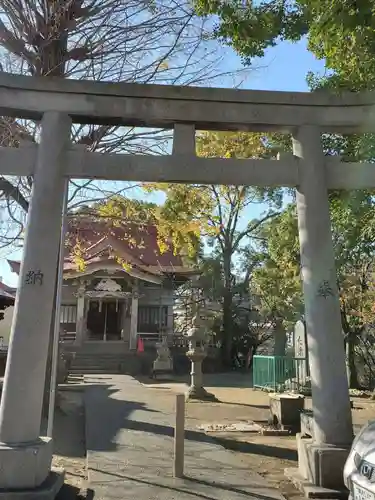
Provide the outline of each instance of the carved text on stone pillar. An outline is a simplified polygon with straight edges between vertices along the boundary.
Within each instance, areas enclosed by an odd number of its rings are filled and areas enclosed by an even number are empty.
[[[297,345],[297,356],[302,358],[303,356],[304,358],[304,353],[303,342],[302,338],[298,338]]]
[[[34,271],[35,270],[31,270],[26,273],[25,281],[25,285],[42,285],[44,276],[42,272],[40,270]]]
[[[334,296],[334,292],[328,280],[324,280],[319,286],[318,288],[317,295],[326,299],[331,296],[331,297]]]

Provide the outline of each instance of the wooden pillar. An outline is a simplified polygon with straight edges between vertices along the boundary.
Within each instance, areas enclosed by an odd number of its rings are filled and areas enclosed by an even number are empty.
[[[76,330],[76,336],[75,343],[78,345],[82,344],[85,339],[85,299],[85,284],[81,282],[78,288],[77,303],[77,307]]]
[[[137,336],[138,314],[138,282],[136,282],[133,287],[133,292],[132,296],[131,309],[130,332],[129,343],[129,347],[132,351],[137,348]]]

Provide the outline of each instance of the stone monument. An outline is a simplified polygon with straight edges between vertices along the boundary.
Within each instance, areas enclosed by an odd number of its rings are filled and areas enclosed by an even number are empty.
[[[168,336],[163,334],[162,337],[161,342],[157,343],[157,357],[153,363],[153,376],[155,377],[158,375],[167,375],[173,373],[173,361],[168,344]]]
[[[206,327],[207,329],[206,321],[202,319],[201,314],[197,313],[193,318],[192,326],[186,335],[189,340],[189,349],[186,354],[191,362],[191,384],[186,394],[186,399],[189,400],[193,399],[198,400],[202,400],[217,401],[216,397],[212,394],[207,392],[203,386],[203,379],[202,364],[207,354],[205,349]]]
[[[297,360],[296,363],[296,376],[298,385],[305,386],[308,379],[309,374],[308,361],[308,353],[306,331],[306,327],[304,321],[300,320],[296,322],[294,329],[294,355]]]

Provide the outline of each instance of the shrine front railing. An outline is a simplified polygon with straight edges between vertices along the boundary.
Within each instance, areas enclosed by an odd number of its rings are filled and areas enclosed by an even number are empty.
[[[309,372],[306,358],[298,358],[287,356],[269,356],[255,355],[253,361],[253,387],[276,392],[305,392],[309,387]]]

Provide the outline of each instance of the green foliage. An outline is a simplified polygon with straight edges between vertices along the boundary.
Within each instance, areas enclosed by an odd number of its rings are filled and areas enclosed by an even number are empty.
[[[133,232],[127,232],[127,226],[129,223],[143,225],[151,224],[156,225],[158,220],[156,216],[158,208],[157,205],[140,200],[129,199],[119,195],[115,195],[89,206],[82,206],[76,211],[68,214],[69,223],[70,227],[80,227],[82,223],[92,222],[95,228],[95,223],[104,224],[109,235],[113,232],[115,228],[124,228],[124,233],[122,238],[127,240],[128,245],[141,249],[144,248],[142,239],[135,239]],[[76,266],[79,271],[83,272],[86,265],[84,257],[84,248],[88,244],[84,245],[80,238],[74,230],[67,233],[67,243],[71,249],[71,257]],[[115,260],[126,270],[131,269],[131,264],[118,256]],[[165,248],[169,248],[168,243],[160,239],[159,245],[161,253]],[[116,238],[120,238],[117,232]]]
[[[361,191],[353,198],[348,194],[339,197],[331,193],[330,200],[332,231],[336,261],[336,266],[344,331],[347,335],[360,334],[365,326],[374,322],[375,289],[373,283],[374,260],[375,250],[374,199],[371,194]],[[253,274],[252,284],[254,291],[259,297],[262,311],[266,314],[272,314],[282,319],[289,327],[303,311],[303,303],[300,276],[300,264],[297,219],[294,205],[290,205],[282,214],[266,224],[259,233],[264,239],[260,254],[260,264]]]
[[[158,208],[157,204],[145,202],[144,200],[129,199],[122,196],[115,195],[94,205],[92,208],[92,216],[100,219],[104,219],[115,226],[120,225],[127,221],[129,222],[144,223],[156,223],[156,215]]]
[[[195,242],[203,239],[211,251],[211,260],[206,262],[206,281],[214,278],[215,282],[206,284],[213,299],[221,295],[222,315],[221,333],[224,340],[224,361],[229,363],[232,343],[235,327],[236,305],[233,297],[238,293],[238,275],[235,258],[246,253],[253,236],[265,222],[276,216],[281,206],[283,191],[275,189],[261,189],[256,187],[244,186],[158,184],[146,187],[146,189],[158,189],[164,192],[166,196],[165,203],[158,213],[158,230],[163,239],[171,238],[176,251],[183,247],[193,254],[196,250]],[[197,136],[197,152],[199,156],[229,158],[268,158],[275,157],[276,151],[271,137],[261,134],[221,132],[204,133]],[[250,206],[266,201],[269,207],[260,217],[244,222],[243,218]],[[245,277],[240,288],[248,285],[249,276],[245,271]]]
[[[317,58],[326,59],[326,67],[334,71],[340,78],[350,82],[353,90],[364,88],[374,88],[375,61],[373,56],[375,39],[375,0],[362,0],[358,3],[351,0],[262,0],[258,2],[244,2],[240,0],[232,0],[226,3],[219,0],[195,0],[195,8],[199,15],[218,15],[218,22],[214,30],[214,36],[234,48],[246,64],[251,64],[252,58],[264,56],[265,50],[284,40],[295,42],[307,35],[309,48]]]
[[[261,239],[260,250],[258,254],[258,265],[252,275],[252,291],[258,298],[260,302],[260,312],[263,317],[268,317],[274,320],[279,319],[283,321],[286,328],[299,319],[303,311],[303,304],[300,274],[300,263],[298,233],[296,213],[294,204],[290,204],[280,215],[267,223],[258,231]]]
[[[244,3],[240,0],[232,0],[228,3],[217,0],[195,0],[196,9],[200,15],[216,15],[218,20],[213,36],[233,47],[242,58],[245,64],[251,64],[253,57],[262,57],[267,49],[284,40],[296,41],[306,36],[309,50],[318,58],[325,60],[326,74],[322,77],[309,73],[307,79],[312,91],[327,90],[334,93],[375,89],[375,0],[291,0],[264,0]],[[348,361],[351,384],[357,384],[354,362],[354,344],[363,339],[364,325],[374,324],[374,288],[373,284],[374,256],[374,192],[370,190],[349,193],[334,191],[329,193],[343,327],[348,347]],[[253,277],[253,285],[258,292],[263,310],[278,315],[287,321],[302,307],[300,280],[295,216],[292,206],[286,212],[265,225],[262,230],[267,239],[258,255],[260,264]],[[328,155],[340,155],[343,161],[356,162],[364,161],[375,162],[375,134],[352,135],[326,134],[322,136],[324,153]],[[288,150],[291,144],[279,137],[279,147]],[[371,358],[371,367],[374,361],[367,348],[367,355]]]
[[[296,41],[308,32],[308,10],[299,2],[286,2],[282,0],[264,0],[256,3],[237,0],[226,2],[219,0],[195,0],[194,4],[198,15],[218,15],[219,21],[214,30],[214,36],[235,49],[242,58],[245,64],[250,64],[252,57],[262,57],[267,48],[275,45],[280,40],[286,39]]]
[[[373,322],[375,318],[374,313],[375,299],[373,281],[375,247],[374,240],[375,231],[374,218],[374,208],[375,201],[371,193],[364,191],[358,191],[354,197],[343,193],[340,197],[332,196],[330,202],[334,244],[343,323],[344,332],[348,334],[360,334],[365,325]]]
[[[270,209],[263,218],[272,217],[275,211],[281,206],[282,196],[282,190],[270,189],[261,189],[256,187],[242,186],[228,186],[188,184],[159,184],[145,185],[146,190],[162,190],[166,196],[166,200],[162,208],[157,212],[159,233],[164,238],[172,238],[175,250],[179,251],[180,247],[187,248],[190,254],[194,254],[197,250],[197,240],[204,237],[212,247],[218,246],[222,255],[226,254],[231,259],[234,254],[241,251],[244,242],[262,222],[264,218],[252,220],[243,226],[241,219],[241,215],[251,204],[266,201],[270,204]],[[197,138],[197,152],[199,156],[208,157],[235,158],[269,158],[275,156],[274,146],[266,136],[262,134],[212,132],[208,133],[203,132]]]

